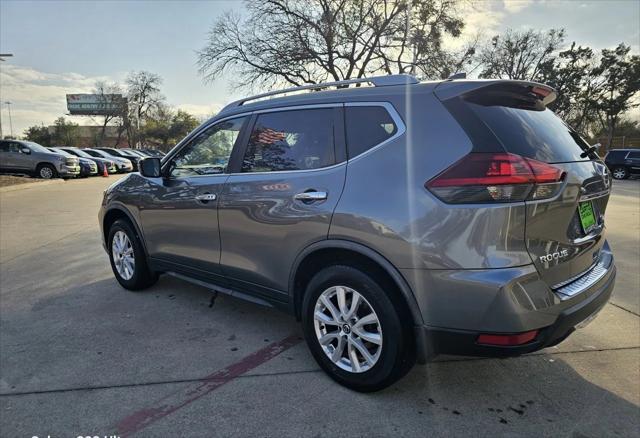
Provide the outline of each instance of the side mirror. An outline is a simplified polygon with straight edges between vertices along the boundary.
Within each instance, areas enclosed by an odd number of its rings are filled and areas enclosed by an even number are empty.
[[[156,178],[161,176],[161,162],[159,158],[150,157],[148,158],[144,158],[139,161],[139,169],[141,175],[147,177]]]
[[[20,150],[21,153],[26,154],[31,154],[31,150],[30,149],[26,147],[22,147]]]

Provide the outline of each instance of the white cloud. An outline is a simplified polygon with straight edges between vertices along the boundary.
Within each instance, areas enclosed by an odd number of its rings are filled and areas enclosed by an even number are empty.
[[[20,136],[26,128],[35,124],[50,125],[56,118],[67,114],[65,94],[91,92],[96,81],[101,80],[113,80],[105,76],[90,77],[75,73],[65,73],[61,74],[42,72],[29,67],[7,64],[3,63],[0,67],[0,101],[12,101],[11,112],[14,135]],[[2,127],[4,136],[10,134],[9,114],[6,105],[2,105]],[[91,123],[89,119],[76,117],[75,121],[81,124]]]
[[[193,115],[200,120],[204,120],[209,118],[218,113],[224,106],[224,104],[213,103],[209,105],[191,104],[185,103],[175,105],[176,108],[187,112]]]
[[[533,0],[504,0],[504,8],[506,12],[511,13],[517,13],[533,4]]]

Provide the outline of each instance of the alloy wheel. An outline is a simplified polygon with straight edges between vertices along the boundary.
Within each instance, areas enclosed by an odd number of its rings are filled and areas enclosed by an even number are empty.
[[[332,362],[343,370],[355,373],[360,373],[370,370],[377,362],[382,351],[382,329],[378,316],[368,301],[354,289],[344,286],[333,286],[322,292],[316,302],[314,310],[314,325],[317,339],[323,351]]]
[[[135,270],[135,262],[132,243],[124,231],[118,231],[113,235],[112,246],[112,255],[114,264],[119,275],[125,280],[129,280],[133,277]]]
[[[613,177],[617,179],[622,179],[626,176],[626,172],[625,170],[621,168],[616,168],[613,173]]]
[[[50,179],[53,177],[53,173],[52,169],[46,166],[43,166],[40,170],[40,172],[39,173],[41,178],[46,179]]]

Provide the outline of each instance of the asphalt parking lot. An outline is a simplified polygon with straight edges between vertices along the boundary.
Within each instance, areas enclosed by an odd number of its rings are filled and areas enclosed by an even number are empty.
[[[76,437],[80,435],[159,436],[503,436],[631,437],[640,434],[640,181],[616,181],[607,214],[608,236],[617,259],[618,279],[612,300],[594,322],[554,348],[510,360],[442,357],[427,366],[418,366],[399,383],[377,394],[359,394],[338,386],[319,370],[301,339],[301,330],[294,319],[277,311],[221,295],[213,301],[211,292],[167,276],[146,292],[132,293],[120,288],[113,277],[99,238],[97,216],[102,190],[117,179],[113,176],[26,188],[0,194],[0,435],[10,437]]]

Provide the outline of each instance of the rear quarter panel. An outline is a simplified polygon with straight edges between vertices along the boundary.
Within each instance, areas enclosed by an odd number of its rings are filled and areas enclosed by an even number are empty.
[[[511,267],[532,264],[524,240],[525,203],[486,205],[446,205],[424,188],[425,183],[471,151],[472,145],[468,137],[432,92],[418,90],[406,96],[400,95],[389,99],[406,124],[406,133],[392,142],[349,161],[344,191],[333,217],[329,237],[357,241],[379,252],[398,268],[409,269],[471,269]]]

